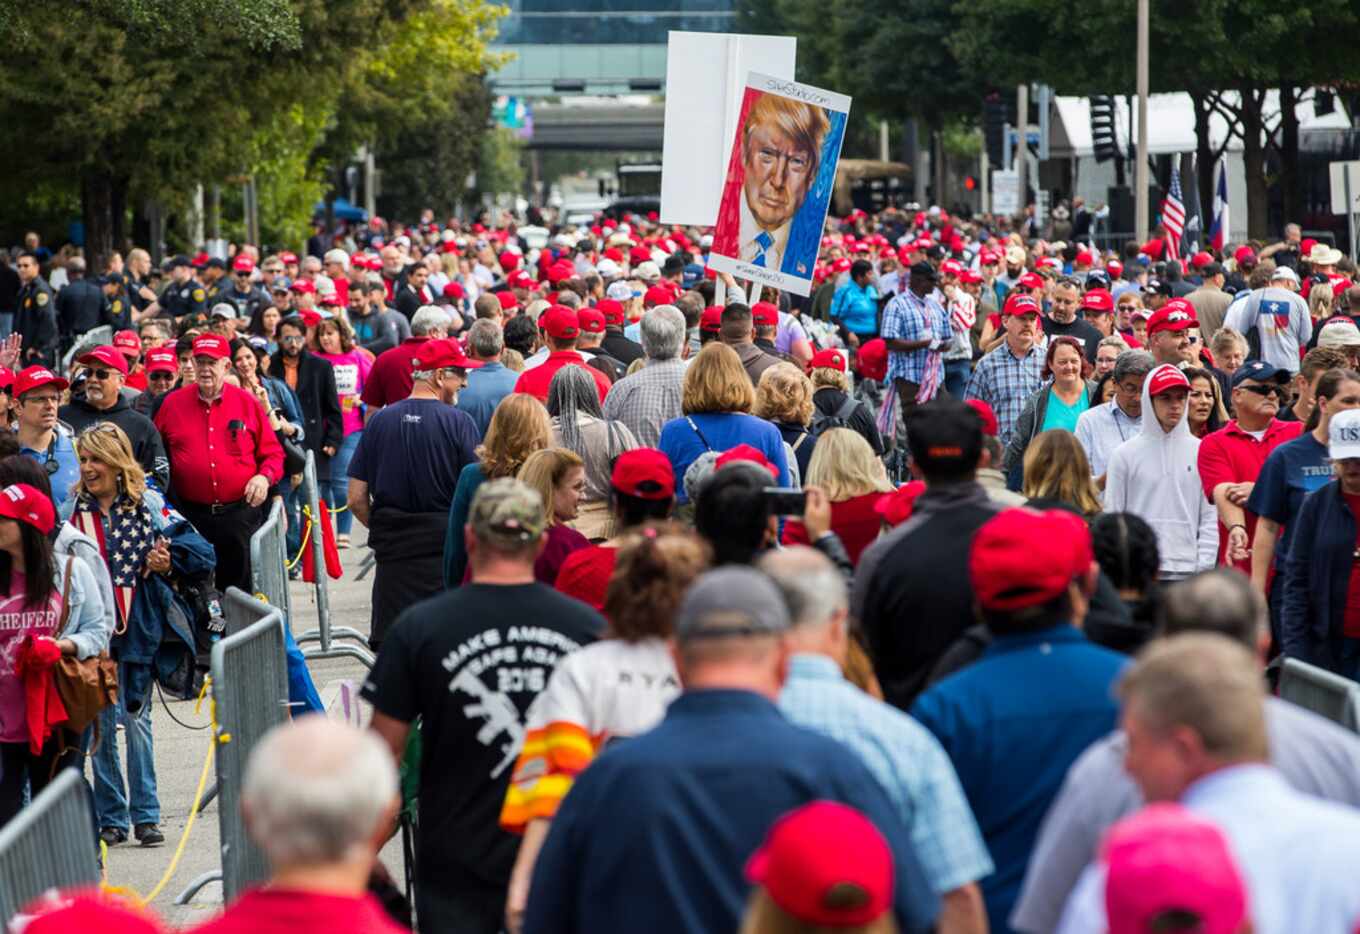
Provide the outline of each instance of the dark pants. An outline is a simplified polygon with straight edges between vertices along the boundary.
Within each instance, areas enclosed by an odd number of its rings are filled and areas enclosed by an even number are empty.
[[[425,883],[417,880],[416,889],[417,927],[421,934],[499,934],[504,928],[505,905],[507,893],[506,888],[492,888],[452,891],[435,884]]]
[[[224,591],[233,585],[248,594],[253,594],[249,547],[250,538],[263,522],[264,516],[261,507],[250,507],[242,500],[237,503],[218,507],[185,502],[179,504],[180,510],[202,536],[212,544],[216,553],[215,583],[218,589]]]
[[[964,399],[968,381],[971,374],[972,364],[971,360],[961,359],[944,361],[944,388],[950,398],[960,401]]]
[[[0,743],[0,827],[17,815],[24,805],[24,792],[27,785],[35,797],[55,776],[57,770],[64,768],[83,769],[83,753],[82,736],[58,727],[37,756],[31,753],[28,743]]]

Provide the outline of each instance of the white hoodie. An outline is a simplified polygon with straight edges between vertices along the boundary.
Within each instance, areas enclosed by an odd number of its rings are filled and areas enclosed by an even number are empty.
[[[1200,441],[1191,434],[1185,415],[1170,433],[1164,431],[1154,413],[1148,388],[1160,366],[1145,379],[1142,396],[1143,414],[1141,433],[1115,448],[1109,462],[1104,505],[1105,512],[1130,512],[1145,520],[1156,533],[1160,558],[1159,574],[1162,579],[1178,579],[1215,567],[1218,547],[1217,512],[1204,495],[1197,465]]]

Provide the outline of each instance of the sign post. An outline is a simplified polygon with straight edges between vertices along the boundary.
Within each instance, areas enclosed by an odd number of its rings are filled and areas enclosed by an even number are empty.
[[[991,213],[995,215],[1014,216],[1020,212],[1019,193],[1019,174],[1013,170],[993,170],[991,180]]]
[[[1356,215],[1360,200],[1360,160],[1350,161],[1330,162],[1329,166],[1332,214],[1345,214],[1347,218],[1348,238],[1346,254],[1355,260],[1356,255]]]

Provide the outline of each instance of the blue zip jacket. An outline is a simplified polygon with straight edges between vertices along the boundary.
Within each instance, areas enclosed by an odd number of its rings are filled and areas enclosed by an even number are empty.
[[[1356,546],[1356,520],[1341,492],[1339,481],[1334,480],[1306,496],[1294,522],[1290,552],[1284,567],[1283,609],[1281,619],[1282,653],[1309,663],[1331,668],[1331,640],[1340,636]]]

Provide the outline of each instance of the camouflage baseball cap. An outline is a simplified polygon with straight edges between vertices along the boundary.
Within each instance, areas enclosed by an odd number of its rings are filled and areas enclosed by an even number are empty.
[[[546,527],[546,514],[541,495],[535,490],[517,479],[503,478],[482,483],[474,494],[468,520],[477,538],[510,546],[526,544],[539,538]]]

